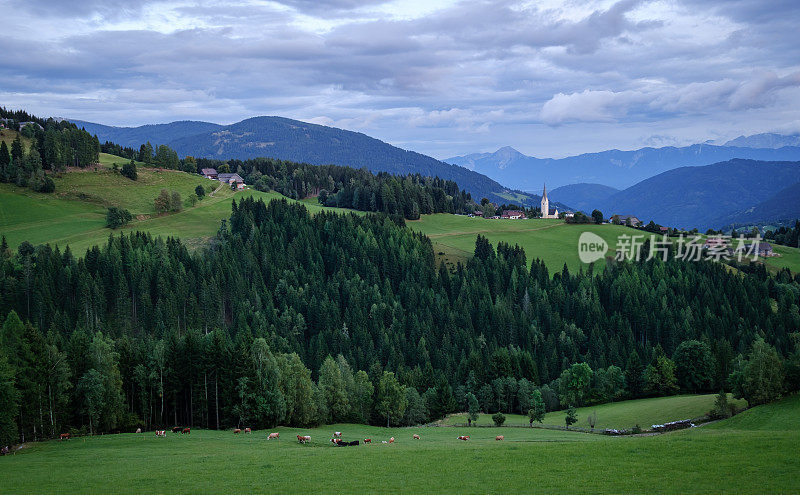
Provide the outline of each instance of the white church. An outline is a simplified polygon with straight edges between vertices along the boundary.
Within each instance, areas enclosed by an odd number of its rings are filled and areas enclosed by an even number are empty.
[[[549,200],[547,196],[546,185],[544,185],[542,197],[541,202],[541,211],[542,213],[541,218],[548,219],[555,219],[559,218],[559,213],[557,207],[550,209],[549,206]]]

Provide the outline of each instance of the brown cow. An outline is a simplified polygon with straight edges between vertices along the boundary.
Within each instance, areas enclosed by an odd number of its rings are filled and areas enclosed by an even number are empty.
[[[71,438],[71,434],[69,433],[63,433],[61,434],[60,435],[60,440],[68,440]]]
[[[363,441],[364,444],[370,443],[371,445],[371,441],[372,442],[370,438],[365,438]]]
[[[334,432],[334,435],[333,433],[334,438],[341,438],[342,434],[341,432],[337,431],[338,432]]]
[[[244,433],[250,433],[252,432],[251,428],[247,427],[246,429],[245,427]]]
[[[268,440],[275,439],[279,439],[279,432],[268,433]]]
[[[417,434],[413,434],[412,437],[413,439],[420,440],[420,435]]]
[[[459,440],[468,441],[470,437],[467,435],[461,435],[463,436],[458,436],[458,438]]]
[[[234,429],[233,432],[235,434],[237,434],[241,433],[242,430],[238,428]]]
[[[343,442],[343,440],[339,438],[333,438],[329,441],[335,445],[338,445]]]
[[[391,437],[389,440],[390,445],[392,442],[393,444],[395,440],[394,437]]]
[[[157,437],[166,437],[166,430],[156,430],[156,432],[155,432]]]
[[[311,440],[311,437],[309,436],[305,436],[297,435],[298,442],[303,444]]]
[[[495,440],[498,441],[502,441],[504,440],[504,436],[503,435],[500,435],[496,436]]]
[[[184,428],[181,432],[183,434],[190,434],[190,428],[186,427],[188,428]]]

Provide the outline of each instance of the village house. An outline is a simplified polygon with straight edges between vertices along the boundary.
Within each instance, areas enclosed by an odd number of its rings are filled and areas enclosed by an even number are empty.
[[[575,214],[573,211],[566,211],[562,213],[564,213],[564,217],[567,218],[574,218]]]
[[[216,180],[218,179],[218,174],[215,168],[203,168],[202,170],[201,168],[201,173],[204,177],[209,179]]]
[[[218,179],[220,182],[228,184],[237,189],[244,189],[245,184],[242,178],[236,173],[218,173]]]
[[[642,222],[636,217],[632,215],[614,215],[612,218],[612,223],[616,224],[625,225],[629,224],[634,227],[641,226]]]
[[[525,216],[524,212],[516,210],[504,210],[501,215],[501,218],[506,219],[523,219],[527,216]]]

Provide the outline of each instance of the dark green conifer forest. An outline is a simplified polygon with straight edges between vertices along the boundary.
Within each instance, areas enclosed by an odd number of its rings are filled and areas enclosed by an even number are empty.
[[[155,239],[140,233],[108,237],[108,242],[80,254],[24,243],[13,254],[4,244],[0,261],[0,385],[5,406],[0,409],[0,442],[49,437],[68,430],[103,432],[176,425],[216,428],[236,426],[264,427],[346,421],[379,424],[415,424],[474,407],[474,400],[482,412],[528,413],[540,396],[549,410],[648,395],[727,390],[765,402],[799,386],[800,283],[787,272],[772,276],[762,268],[736,270],[716,262],[652,261],[608,265],[602,273],[561,271],[551,274],[539,259],[529,263],[522,248],[477,238],[474,257],[452,270],[436,263],[430,240],[381,215],[319,213],[312,217],[303,205],[246,199],[233,203],[231,216],[207,248],[191,253],[178,239]]]

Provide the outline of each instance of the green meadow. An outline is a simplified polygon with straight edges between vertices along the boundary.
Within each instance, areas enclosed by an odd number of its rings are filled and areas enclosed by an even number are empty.
[[[229,218],[231,200],[251,196],[267,201],[287,198],[277,193],[251,190],[233,191],[217,182],[184,172],[145,167],[139,162],[137,181],[132,181],[112,170],[114,163],[120,167],[127,161],[123,158],[101,153],[99,166],[82,170],[73,170],[55,177],[56,190],[55,194],[44,194],[6,184],[0,184],[0,234],[5,235],[12,249],[25,240],[35,245],[48,243],[64,247],[69,245],[74,252],[80,253],[87,248],[105,242],[112,231],[104,227],[107,206],[118,206],[129,210],[135,218],[130,224],[114,232],[144,231],[156,235],[179,237],[191,247],[201,246],[216,233],[222,220]],[[425,215],[417,221],[406,221],[409,227],[430,237],[437,257],[450,265],[466,261],[473,254],[476,235],[484,235],[495,245],[499,242],[518,244],[525,249],[529,261],[541,258],[552,272],[561,270],[565,263],[572,272],[588,266],[578,258],[578,240],[582,232],[592,232],[604,239],[610,248],[606,256],[613,256],[619,236],[639,233],[618,225],[574,225],[551,219],[493,220],[446,214]],[[208,191],[206,197],[191,207],[187,202],[181,212],[157,215],[152,202],[162,189],[179,192],[184,200],[193,194],[199,184]],[[781,256],[763,260],[772,271],[786,266],[796,273],[800,271],[800,249],[781,246],[774,247]],[[345,212],[353,210],[322,207],[314,197],[300,201],[313,213],[323,210]],[[601,260],[595,262],[595,270],[602,270],[605,262]]]
[[[0,458],[4,489],[11,493],[229,493],[233,492],[288,493],[342,492],[347,493],[520,493],[545,492],[594,493],[728,493],[797,493],[800,489],[800,461],[796,455],[800,434],[800,398],[793,396],[779,402],[750,409],[733,418],[697,428],[653,436],[609,437],[597,434],[518,427],[487,428],[446,427],[383,428],[360,425],[332,425],[311,429],[276,428],[280,440],[267,440],[267,430],[236,435],[229,431],[193,430],[190,435],[168,433],[167,438],[156,438],[153,433],[109,435],[29,444],[15,455]],[[333,431],[341,431],[345,440],[371,438],[374,444],[335,448],[329,441]],[[295,434],[311,435],[311,442],[302,446],[296,440]],[[471,440],[464,442],[456,437],[469,434]],[[505,436],[504,441],[495,441],[496,434]],[[394,444],[381,444],[393,436]],[[411,439],[416,432],[422,439]]]
[[[578,254],[579,236],[584,232],[592,232],[605,240],[609,248],[605,258],[612,257],[616,251],[619,237],[623,235],[653,235],[646,232],[636,231],[624,226],[608,224],[601,225],[589,224],[567,224],[561,220],[547,219],[501,220],[445,214],[424,215],[418,221],[406,221],[409,227],[430,237],[438,257],[448,264],[463,262],[473,255],[476,237],[483,234],[494,246],[499,242],[519,245],[525,250],[529,262],[537,258],[543,260],[551,272],[560,271],[565,263],[571,272],[589,267],[580,261]],[[761,259],[772,272],[787,266],[793,273],[800,273],[800,249],[784,246],[772,245],[781,256]],[[604,259],[594,262],[594,270],[602,270],[605,265]]]
[[[573,426],[581,428],[589,428],[588,415],[596,415],[596,429],[612,428],[617,429],[626,429],[638,425],[643,429],[648,429],[654,424],[662,424],[667,422],[704,417],[713,408],[716,396],[714,393],[704,395],[684,395],[631,400],[620,402],[607,403],[594,406],[577,408],[576,411],[578,422]],[[546,427],[565,427],[565,411],[555,411],[546,414],[542,425]],[[506,426],[529,426],[529,420],[527,416],[516,414],[506,414]],[[467,414],[453,414],[440,422],[446,425],[463,425],[467,423]],[[480,415],[475,424],[479,426],[490,426],[494,424],[490,415]],[[735,400],[729,393],[729,400],[736,404],[739,410],[745,409],[747,404],[744,400]],[[540,423],[534,423],[537,427]]]
[[[525,250],[529,262],[537,258],[542,259],[551,271],[560,271],[566,263],[571,272],[588,266],[578,258],[578,241],[582,232],[593,232],[605,240],[609,247],[606,256],[613,256],[619,236],[624,234],[631,235],[632,231],[624,226],[610,225],[584,225],[566,224],[562,220],[546,219],[504,220],[443,214],[425,216],[419,220],[406,222],[410,227],[429,236],[434,244],[434,251],[449,262],[463,261],[472,256],[477,235],[484,235],[493,244],[504,242],[511,244],[518,244]],[[604,261],[600,260],[595,263],[595,269],[602,269]]]
[[[190,246],[200,246],[217,232],[222,220],[229,218],[232,200],[252,196],[268,201],[287,198],[275,192],[266,193],[248,189],[235,192],[217,182],[192,174],[176,171],[138,166],[138,180],[132,181],[112,170],[114,162],[121,166],[126,160],[112,155],[101,154],[101,167],[71,171],[54,178],[56,185],[56,194],[43,194],[9,184],[0,184],[0,234],[5,235],[10,246],[15,247],[25,240],[35,245],[49,243],[65,248],[68,244],[73,252],[80,253],[91,246],[104,243],[111,233],[143,231],[156,235],[180,237]],[[179,192],[184,200],[193,194],[197,185],[202,185],[209,193],[193,207],[185,203],[183,211],[168,214],[156,215],[153,202],[162,189]],[[107,206],[118,206],[130,210],[135,219],[126,227],[113,231],[105,227],[105,215]],[[348,211],[340,209],[324,208],[309,200],[305,205],[312,213],[323,210]]]

